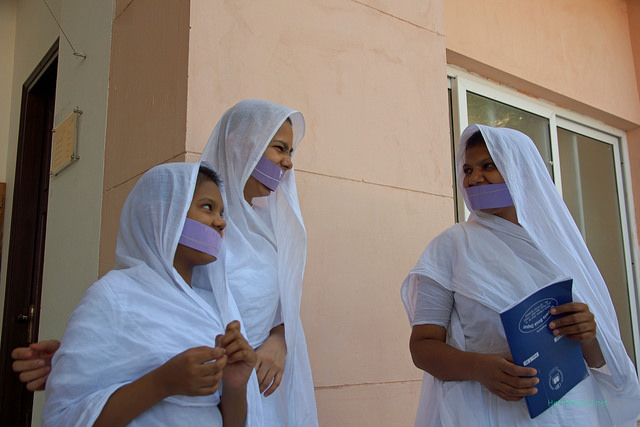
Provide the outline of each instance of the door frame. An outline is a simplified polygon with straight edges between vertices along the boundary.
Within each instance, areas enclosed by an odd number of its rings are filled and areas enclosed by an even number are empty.
[[[11,350],[16,347],[24,347],[29,341],[37,342],[38,333],[46,225],[46,213],[48,201],[49,169],[51,154],[51,138],[54,119],[59,40],[56,41],[23,84],[13,197],[2,330],[2,344],[0,350],[0,375],[3,379],[0,389],[0,425],[31,426],[33,392],[28,391],[11,368]],[[20,319],[24,315],[30,319]]]

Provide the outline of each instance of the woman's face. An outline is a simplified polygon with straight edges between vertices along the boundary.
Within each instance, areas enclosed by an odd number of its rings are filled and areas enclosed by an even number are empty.
[[[286,171],[293,168],[292,158],[293,152],[293,133],[291,124],[287,119],[276,133],[263,154],[263,155],[276,164],[282,169]]]
[[[466,188],[481,185],[496,184],[505,182],[501,174],[494,163],[488,150],[485,143],[481,143],[468,148],[465,152],[465,162],[463,166],[464,179],[463,180],[463,187]],[[481,211],[501,217],[517,224],[517,218],[516,211],[514,206],[500,208],[484,209]]]
[[[504,183],[504,179],[495,165],[485,144],[477,144],[472,147],[467,149],[465,153],[465,163],[463,167],[464,178],[463,183],[464,188],[480,185]]]
[[[293,150],[293,132],[291,123],[287,120],[276,133],[263,154],[266,157],[280,167],[282,170],[287,171],[293,168],[292,158]],[[251,176],[250,176],[245,185],[244,192],[245,198],[251,205],[251,200],[255,197],[267,196],[271,193],[270,189]]]
[[[186,217],[211,227],[217,231],[222,236],[223,230],[226,226],[226,222],[223,218],[223,202],[221,194],[216,184],[211,180],[203,177],[201,181],[197,184],[191,204]],[[192,266],[208,264],[216,260],[213,256],[179,244],[176,250],[175,261],[181,262]]]

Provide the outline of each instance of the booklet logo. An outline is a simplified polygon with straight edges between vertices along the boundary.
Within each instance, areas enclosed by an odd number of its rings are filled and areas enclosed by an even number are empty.
[[[548,406],[561,406],[570,407],[568,406],[575,407],[579,406],[602,407],[608,407],[608,400],[601,401],[597,400],[572,400],[566,399],[564,400],[556,401],[552,400],[548,400]]]
[[[546,298],[532,303],[521,318],[518,325],[520,332],[525,333],[538,332],[545,328],[551,316],[549,310],[553,307],[559,305],[556,299],[552,298]]]
[[[551,369],[548,375],[549,379],[549,386],[551,390],[558,390],[561,386],[563,382],[563,374],[559,367],[553,367],[555,368]]]

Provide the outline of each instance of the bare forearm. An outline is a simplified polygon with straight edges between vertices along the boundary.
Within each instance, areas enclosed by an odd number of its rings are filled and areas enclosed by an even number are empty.
[[[491,392],[508,401],[516,401],[523,397],[537,393],[535,385],[539,382],[538,378],[531,378],[537,374],[535,369],[518,366],[514,364],[508,354],[487,354],[461,351],[445,343],[446,329],[436,325],[417,325],[413,328],[410,343],[411,353],[416,366],[443,381],[458,381],[471,380],[479,382]]]
[[[226,388],[223,386],[220,407],[223,419],[223,427],[243,427],[245,422],[247,413],[246,386],[237,388]]]
[[[589,367],[596,368],[602,367],[606,362],[596,337],[597,337],[597,325],[594,314],[590,310],[587,304],[577,301],[564,304],[554,307],[550,310],[550,314],[560,316],[549,323],[549,328],[552,329],[554,335],[558,336],[563,335],[571,339],[578,340],[580,343],[584,358]]]
[[[124,426],[148,409],[166,397],[167,397],[160,386],[159,388],[154,379],[154,370],[139,379],[116,390],[110,397],[104,407],[100,415],[94,424],[94,427],[108,426],[112,427],[117,426]]]
[[[581,348],[583,353],[583,356],[589,367],[596,368],[602,367],[606,363],[602,352],[598,342],[596,338],[589,340],[580,341]]]
[[[462,351],[454,348],[444,342],[434,339],[426,339],[417,341],[411,343],[410,348],[414,365],[437,378],[444,381],[451,381],[476,380],[475,371],[476,361],[480,355],[476,353]]]

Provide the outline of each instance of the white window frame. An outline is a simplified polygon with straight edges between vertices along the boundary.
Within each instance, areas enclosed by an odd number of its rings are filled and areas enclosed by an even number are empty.
[[[640,332],[638,315],[640,274],[636,266],[640,266],[638,254],[634,249],[638,247],[637,233],[634,208],[632,201],[631,182],[630,172],[625,165],[629,164],[628,146],[625,133],[598,120],[567,110],[545,101],[525,95],[512,88],[495,83],[449,65],[446,71],[450,82],[453,117],[453,140],[457,142],[462,131],[468,126],[467,91],[548,119],[549,123],[553,175],[557,189],[562,195],[562,188],[557,131],[558,127],[610,144],[613,148],[623,241],[628,288],[631,323],[636,364],[640,366]],[[465,207],[465,218],[470,214]],[[640,369],[638,375],[640,379]]]

